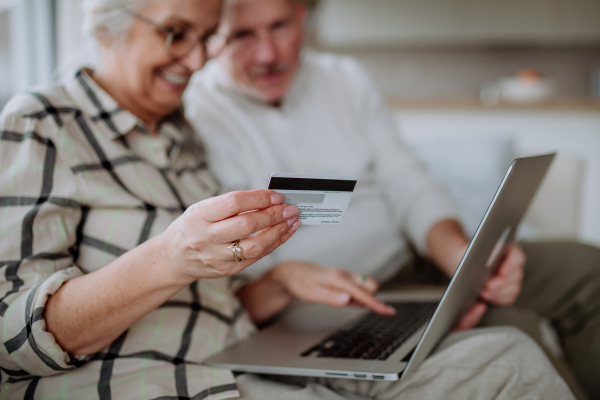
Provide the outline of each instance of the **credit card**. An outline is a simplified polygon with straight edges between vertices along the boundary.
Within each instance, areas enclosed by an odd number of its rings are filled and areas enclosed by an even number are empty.
[[[348,207],[357,180],[356,176],[344,175],[327,175],[284,173],[272,173],[268,188],[285,195],[285,203],[298,206],[300,213],[300,219],[303,225],[333,225],[340,224]]]

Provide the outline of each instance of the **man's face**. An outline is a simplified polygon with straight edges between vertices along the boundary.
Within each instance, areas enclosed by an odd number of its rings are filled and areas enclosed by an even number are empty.
[[[237,84],[239,89],[251,97],[277,105],[285,96],[298,68],[300,51],[302,46],[304,15],[304,7],[289,0],[229,0],[224,12],[220,31],[226,39],[226,43],[217,58]]]

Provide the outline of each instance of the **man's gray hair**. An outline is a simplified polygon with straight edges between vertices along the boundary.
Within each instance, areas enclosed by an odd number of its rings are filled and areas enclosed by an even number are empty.
[[[140,10],[144,4],[151,0],[82,0],[83,20],[83,32],[97,38],[104,38],[123,37],[127,34],[133,18],[126,10],[130,10],[136,12]]]

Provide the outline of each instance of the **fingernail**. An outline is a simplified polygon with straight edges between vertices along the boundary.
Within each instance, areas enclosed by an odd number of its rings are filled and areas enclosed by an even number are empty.
[[[391,306],[387,306],[386,308],[388,312],[390,312],[392,314],[396,314],[396,310],[392,307]]]
[[[337,299],[340,304],[347,304],[350,300],[350,295],[347,293],[341,293],[339,294]]]
[[[296,221],[292,227],[291,227],[289,231],[291,232],[295,232],[301,225],[302,224],[300,220]]]
[[[283,217],[286,219],[291,218],[298,215],[299,213],[298,207],[296,206],[288,206],[284,208],[283,213]]]
[[[287,221],[288,224],[291,228],[298,220],[298,216],[292,218]]]
[[[276,193],[270,196],[271,202],[274,205],[281,204],[284,202],[285,198],[284,194]]]

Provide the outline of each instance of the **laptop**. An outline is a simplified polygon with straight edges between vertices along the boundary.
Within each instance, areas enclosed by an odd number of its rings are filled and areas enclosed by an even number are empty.
[[[340,309],[323,305],[296,303],[275,324],[207,359],[204,364],[240,372],[392,381],[408,377],[433,350],[476,300],[486,281],[502,260],[508,246],[514,239],[517,228],[543,179],[555,155],[550,154],[534,157],[518,158],[511,163],[504,177],[445,292],[441,295],[408,297],[406,293],[390,293],[383,299],[397,310],[397,314],[389,317],[380,316],[366,309],[350,307]]]

